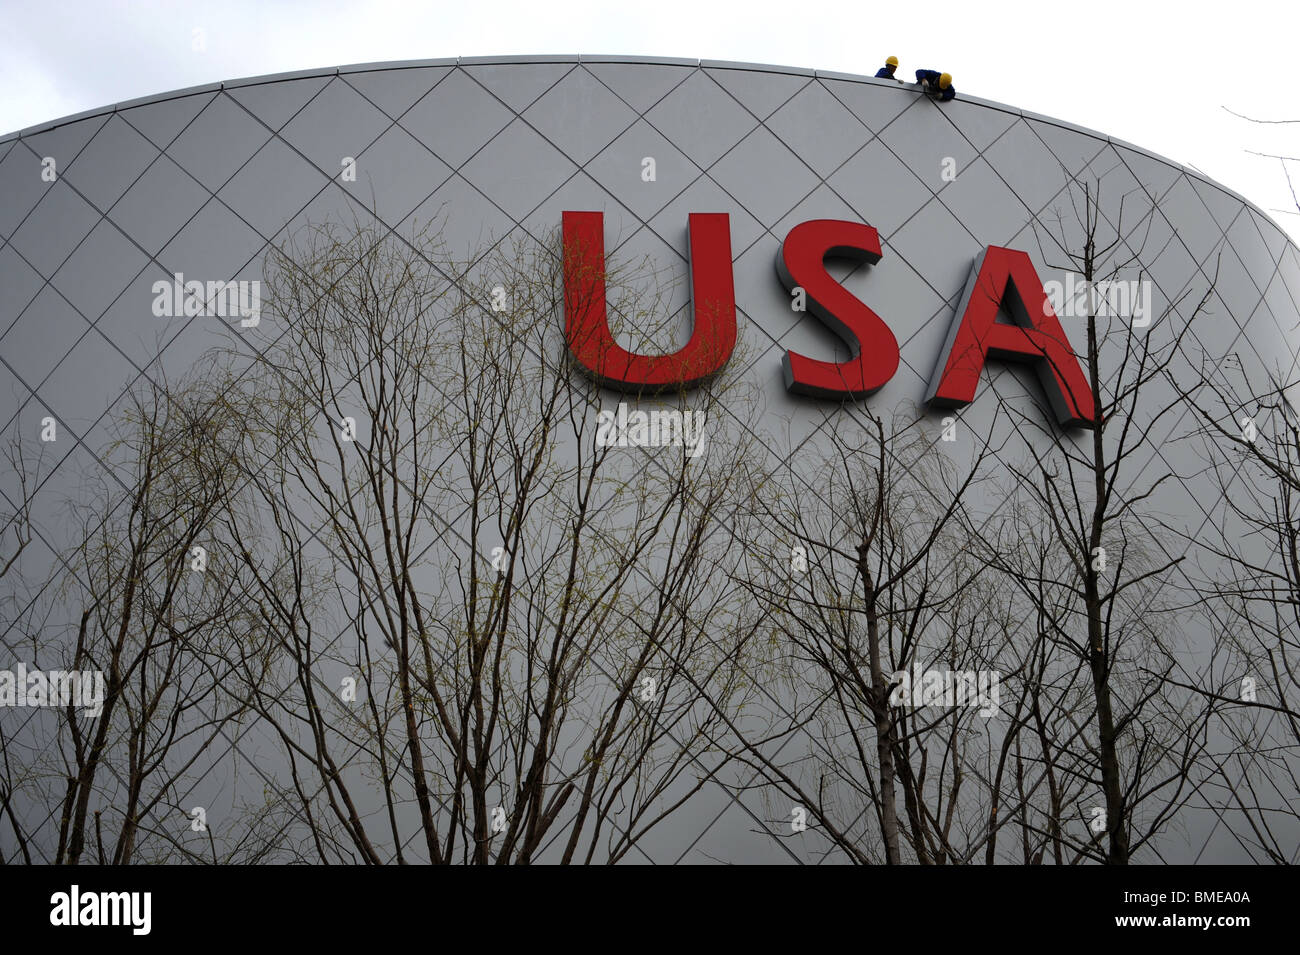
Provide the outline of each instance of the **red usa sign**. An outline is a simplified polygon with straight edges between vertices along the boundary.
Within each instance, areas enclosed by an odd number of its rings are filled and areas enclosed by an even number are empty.
[[[693,388],[721,370],[729,360],[737,339],[737,325],[729,221],[726,213],[692,213],[689,217],[689,249],[694,326],[689,342],[674,354],[636,355],[620,347],[609,330],[606,299],[603,212],[563,212],[564,273],[566,340],[574,358],[599,383],[631,393]],[[1091,388],[1027,253],[990,245],[976,259],[924,400],[933,406],[958,407],[973,401],[983,367],[989,358],[1033,364],[1060,425],[1090,427],[1096,418]],[[796,225],[784,239],[776,261],[777,275],[788,290],[803,289],[807,309],[844,342],[852,357],[840,363],[822,361],[790,351],[782,358],[786,385],[790,392],[836,400],[865,398],[885,385],[897,371],[901,353],[888,323],[829,274],[824,261],[833,256],[876,265],[883,257],[877,229],[863,223],[819,218]],[[998,322],[999,308],[1005,308],[1013,322]]]

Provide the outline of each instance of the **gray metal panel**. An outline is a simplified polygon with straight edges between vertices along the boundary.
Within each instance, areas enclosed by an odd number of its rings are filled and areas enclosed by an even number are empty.
[[[904,225],[888,238],[888,247],[908,261],[935,291],[946,298],[956,294],[964,287],[974,258],[984,248],[936,197],[925,205]]]
[[[569,60],[564,58],[515,64],[488,57],[484,58],[462,58],[460,65],[463,72],[484,87],[487,91],[515,113],[522,113],[576,67],[576,58]]]
[[[94,138],[62,172],[64,179],[76,188],[83,197],[101,211],[107,211],[159,155],[159,150],[117,115],[113,115],[96,134]]]
[[[370,145],[356,156],[356,181],[339,182],[340,186],[377,214],[387,224],[397,226],[454,174],[453,170],[398,126],[390,126]]]
[[[6,244],[0,247],[0,337],[4,334],[26,305],[31,302],[44,284],[42,277],[32,269],[12,247]]]
[[[944,206],[973,231],[976,239],[987,245],[1006,245],[1034,216],[983,158],[978,158],[960,170],[955,180],[944,187],[939,197]]]
[[[706,74],[697,71],[670,92],[644,115],[655,128],[702,168],[708,168],[738,143],[758,125],[758,120]]]
[[[625,63],[620,61],[606,62],[596,60],[584,61],[584,68],[603,83],[635,110],[643,114],[695,71],[695,64],[690,61],[681,61],[668,65],[651,65],[643,62]]]
[[[53,286],[84,316],[92,320],[97,319],[120,293],[127,279],[137,274],[146,265],[146,258],[139,248],[116,227],[107,221],[101,221],[60,267],[52,279]]]
[[[168,155],[209,190],[218,191],[271,137],[272,133],[229,97],[221,94],[213,99],[168,147]]]
[[[943,110],[944,116],[955,125],[965,138],[978,150],[982,152],[1017,122],[1020,114],[1004,109],[995,109],[978,105],[963,97],[944,104]]]
[[[90,330],[56,368],[42,387],[43,394],[48,395],[59,418],[79,435],[83,435],[103,417],[117,410],[118,399],[136,376],[131,365],[97,330]]]
[[[402,116],[402,126],[423,143],[445,162],[457,168],[511,122],[513,116],[510,110],[462,71],[456,69]]]
[[[802,89],[817,85],[810,82],[809,75],[797,75],[774,72],[759,72],[722,68],[705,69],[705,73],[725,89],[747,110],[759,120],[765,120],[790,100]]]
[[[294,111],[293,119],[280,131],[280,137],[308,161],[330,176],[340,176],[344,157],[357,157],[391,125],[392,121],[345,82],[336,78],[323,89],[313,94],[306,90],[300,91],[302,105],[289,105]],[[279,127],[269,123],[274,130]]]
[[[1016,123],[983,152],[983,156],[999,173],[1026,206],[1036,214],[1066,185],[1066,178],[1056,158],[1023,120]]]
[[[258,235],[250,224],[244,221],[222,201],[210,198],[198,212],[168,243],[157,257],[162,268],[170,272],[188,272],[205,281],[231,278],[264,248],[264,239]]]
[[[52,287],[46,286],[32,301],[0,340],[0,345],[4,358],[14,366],[15,373],[29,389],[36,389],[63,358],[89,329],[89,323]]]
[[[213,92],[146,103],[140,106],[119,108],[117,115],[161,149],[166,148],[218,93]]]
[[[879,140],[873,140],[857,153],[827,181],[857,212],[861,220],[877,228],[885,241],[932,196],[932,190],[919,179],[917,175]]]
[[[516,221],[529,213],[577,171],[575,164],[522,120],[517,119],[493,139],[493,148],[479,151],[461,170],[467,178],[477,183],[485,195]]]
[[[768,128],[792,149],[823,179],[831,175],[872,138],[871,132],[856,120],[852,113],[820,83],[809,83],[765,121]]]
[[[760,127],[736,145],[710,171],[710,175],[758,220],[768,226],[773,226],[818,186],[818,177],[794,152],[765,127]],[[760,179],[752,173],[758,168],[767,171],[771,178]]]
[[[481,248],[502,238],[514,228],[514,221],[460,175],[454,175],[444,183],[403,221],[399,230],[403,235],[437,222],[436,229],[445,234],[454,254],[459,257],[468,254],[472,248]]]
[[[585,171],[613,196],[644,219],[650,219],[699,177],[700,168],[678,149],[647,121],[641,118],[599,155],[587,164]],[[654,180],[646,179],[646,159],[654,160]]]
[[[613,142],[638,119],[637,114],[586,70],[576,69],[567,73],[545,92],[522,113],[522,118],[576,163],[583,166]]]
[[[271,130],[279,131],[326,89],[346,85],[337,82],[331,76],[317,76],[284,82],[234,88],[225,90],[226,95],[246,109]],[[319,111],[315,123],[319,123]]]
[[[281,140],[272,139],[250,159],[219,192],[218,197],[236,214],[266,238],[272,238],[308,202],[330,183],[323,172],[309,164]]]
[[[107,341],[138,369],[145,369],[162,351],[183,325],[183,321],[153,316],[151,306],[155,296],[151,288],[156,281],[173,282],[173,276],[157,266],[151,266],[123,286],[119,296],[98,320],[95,327]],[[188,256],[182,260],[188,263],[199,260]],[[215,272],[217,276],[231,273]]]
[[[1198,263],[1203,262],[1222,241],[1223,235],[1222,228],[1215,220],[1199,197],[1189,178],[1183,177],[1167,194],[1167,198],[1161,205],[1161,210],[1178,234],[1180,242]]]
[[[680,192],[670,203],[655,214],[649,223],[657,232],[671,240],[675,236],[679,241],[673,244],[681,254],[686,255],[686,235],[683,229],[691,213],[710,212],[724,212],[728,214],[731,228],[732,257],[737,257],[765,233],[765,227],[718,184],[717,180],[708,176],[701,176]],[[743,295],[738,282],[737,295]]]
[[[850,82],[839,80],[820,80],[821,84],[844,105],[873,133],[879,133],[916,102],[916,93],[901,84],[888,84],[884,81],[866,82]]]
[[[452,66],[440,66],[395,70],[368,71],[341,74],[341,79],[373,103],[387,115],[395,119],[400,117],[448,75],[452,71]]]
[[[166,155],[159,157],[131,186],[110,210],[109,218],[149,254],[156,255],[198,212],[210,198],[210,193]]]
[[[1110,144],[1099,140],[1093,135],[1077,128],[1026,118],[1026,122],[1030,128],[1043,142],[1060,163],[1068,175],[1078,175]]]
[[[53,184],[8,240],[28,263],[47,278],[53,275],[66,258],[84,239],[99,221],[99,214],[67,183],[61,180]]]

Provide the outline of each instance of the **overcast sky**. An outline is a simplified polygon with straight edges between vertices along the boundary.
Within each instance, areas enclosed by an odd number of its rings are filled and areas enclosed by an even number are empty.
[[[221,0],[217,2],[44,2],[0,0],[0,132],[15,130],[95,107],[198,84],[260,74],[365,62],[481,55],[578,53],[633,54],[733,60],[872,74],[886,55],[897,55],[907,76],[919,66],[949,71],[962,91],[1088,126],[1196,168],[1254,201],[1298,238],[1300,223],[1280,161],[1248,152],[1300,156],[1300,125],[1275,122],[1300,119],[1294,72],[1300,4],[1235,1],[1224,5],[1097,0],[1065,5],[1046,2],[802,3],[653,0],[502,0],[463,2]],[[1261,126],[1236,118],[1229,110],[1273,123]],[[203,30],[204,50],[194,50],[194,31]],[[1300,190],[1300,161],[1289,164]]]

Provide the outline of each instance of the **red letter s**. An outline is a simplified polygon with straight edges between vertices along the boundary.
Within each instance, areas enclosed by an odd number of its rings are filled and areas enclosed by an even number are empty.
[[[823,362],[788,351],[783,361],[787,389],[800,394],[838,399],[866,397],[884,385],[896,372],[900,359],[898,344],[891,330],[874,311],[850,293],[825,270],[824,259],[831,255],[876,264],[882,256],[877,230],[868,225],[842,220],[821,219],[804,222],[793,228],[783,242],[777,262],[777,271],[787,290],[803,287],[810,311],[844,341],[853,357],[842,363]]]

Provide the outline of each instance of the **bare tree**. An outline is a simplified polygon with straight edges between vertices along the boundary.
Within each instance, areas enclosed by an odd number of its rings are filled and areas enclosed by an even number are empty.
[[[984,565],[973,559],[961,515],[989,448],[982,447],[963,471],[939,449],[941,432],[928,417],[900,411],[890,424],[867,414],[864,426],[845,410],[836,431],[836,447],[817,463],[803,459],[757,484],[748,504],[745,559],[737,579],[764,613],[760,625],[768,648],[766,716],[737,726],[745,758],[781,798],[794,804],[776,824],[797,839],[805,821],[854,863],[965,862],[972,840],[964,829],[970,759],[984,748],[978,723],[998,714],[996,636],[1008,623],[996,613],[996,596],[979,586]]]
[[[65,508],[81,528],[72,551],[53,567],[40,592],[46,606],[32,609],[6,640],[6,649],[37,664],[101,676],[103,695],[92,707],[83,699],[50,699],[52,723],[34,714],[5,739],[6,801],[24,855],[77,865],[89,850],[100,864],[186,857],[191,818],[180,802],[200,774],[196,770],[241,713],[242,705],[225,691],[232,668],[231,643],[239,638],[240,598],[220,562],[206,563],[217,513],[238,470],[231,456],[243,416],[197,383],[144,383],[130,394],[113,443],[102,451],[115,468],[87,478]],[[20,800],[37,823],[22,834],[11,804]],[[57,819],[57,840],[40,834],[49,819]],[[16,788],[12,761],[27,752]],[[206,857],[216,844],[206,835],[198,853]]]
[[[282,742],[304,831],[320,860],[468,862],[617,861],[713,778],[728,752],[714,741],[722,718],[703,701],[733,701],[747,690],[735,662],[746,644],[724,621],[738,602],[718,562],[730,542],[725,520],[748,451],[712,424],[720,382],[690,396],[663,395],[640,402],[667,447],[629,448],[607,442],[609,394],[576,373],[564,340],[563,259],[559,242],[520,241],[461,264],[444,253],[431,229],[400,237],[362,222],[309,229],[268,263],[266,321],[284,334],[242,381],[253,425],[248,431],[249,484],[227,514],[255,519],[232,528],[246,587],[257,596],[261,629],[274,644],[276,681],[247,681],[247,699]],[[615,311],[635,326],[664,322],[664,288],[623,289],[614,273],[604,276]]]
[[[1214,651],[1204,671],[1179,683],[1219,707],[1217,727],[1226,744],[1213,776],[1216,791],[1223,794],[1221,814],[1232,836],[1252,857],[1286,865],[1294,862],[1300,829],[1295,800],[1300,788],[1300,524],[1300,422],[1293,399],[1300,383],[1244,366],[1239,359],[1204,363],[1204,386],[1193,406],[1200,422],[1201,449],[1225,506],[1211,535],[1203,535],[1199,575],[1203,604],[1216,623]]]
[[[1174,413],[1186,406],[1186,390],[1162,394],[1158,388],[1184,353],[1184,338],[1213,295],[1212,276],[1184,319],[1179,313],[1189,291],[1140,328],[1133,314],[1117,314],[1099,291],[1109,282],[1146,280],[1139,264],[1155,206],[1147,203],[1134,222],[1132,195],[1108,207],[1103,203],[1100,184],[1074,179],[1067,191],[1069,205],[1053,224],[1040,220],[1035,227],[1048,262],[1080,276],[1083,293],[1065,319],[1085,322],[1085,344],[1081,353],[1059,340],[1059,353],[1081,364],[1087,395],[1070,394],[1095,409],[1090,431],[1063,430],[1017,401],[1002,404],[1024,437],[1019,464],[1012,457],[1003,519],[985,522],[981,538],[988,560],[1025,599],[1026,614],[1032,614],[1055,706],[1038,729],[1044,767],[1053,770],[1048,835],[1058,859],[1066,858],[1062,839],[1085,857],[1123,865],[1169,823],[1197,790],[1196,766],[1204,751],[1198,736],[1209,716],[1204,707],[1174,685],[1187,657],[1172,618],[1185,588],[1176,571],[1184,556],[1170,551],[1179,536],[1152,505],[1153,499],[1176,475],[1163,466],[1151,477],[1142,471]],[[1064,773],[1099,789],[1100,805],[1082,802],[1075,808],[1079,838],[1066,836],[1067,809],[1058,786]],[[1071,376],[1045,350],[1043,359],[1067,389]],[[1078,711],[1086,706],[1086,726],[1061,717]],[[1075,667],[1085,668],[1087,693],[1081,697]]]

